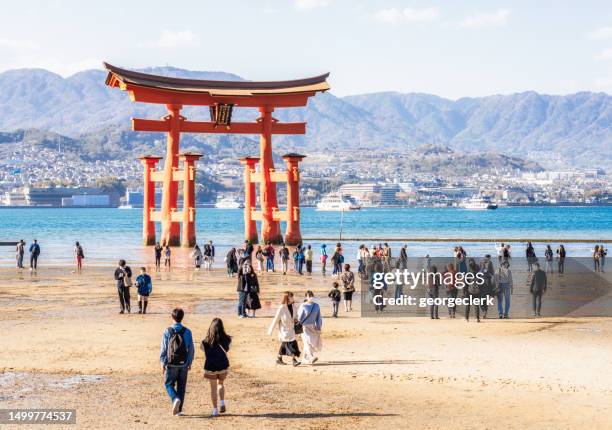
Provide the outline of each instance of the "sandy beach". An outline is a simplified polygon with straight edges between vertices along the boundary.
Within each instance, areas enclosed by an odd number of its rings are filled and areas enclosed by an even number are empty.
[[[112,267],[86,267],[81,274],[72,273],[72,267],[41,267],[36,275],[7,268],[0,269],[0,329],[4,336],[0,353],[0,403],[2,408],[76,408],[78,428],[141,428],[164,429],[193,427],[282,429],[292,426],[308,429],[360,428],[567,429],[612,427],[612,318],[545,318],[534,320],[487,320],[479,324],[461,319],[433,321],[427,318],[361,318],[359,310],[324,319],[323,350],[319,363],[297,367],[274,365],[278,339],[266,334],[280,292],[289,289],[301,297],[308,288],[314,291],[326,317],[332,315],[328,295],[331,277],[265,274],[260,277],[262,308],[256,319],[238,319],[235,315],[235,279],[228,279],[223,269],[199,273],[179,267],[153,274],[154,288],[147,315],[119,315]],[[213,317],[223,317],[228,333],[234,337],[230,354],[231,372],[227,382],[227,415],[212,419],[208,383],[202,378],[203,354],[196,345],[196,357],[189,381],[183,417],[172,417],[159,366],[159,347],[162,331],[171,324],[169,313],[176,305],[185,308],[185,323],[192,331],[198,345]]]

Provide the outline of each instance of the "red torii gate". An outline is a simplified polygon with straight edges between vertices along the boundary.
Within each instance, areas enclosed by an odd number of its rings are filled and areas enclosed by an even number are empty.
[[[169,114],[160,120],[132,119],[133,131],[166,132],[168,141],[163,173],[154,169],[160,157],[146,156],[141,158],[145,168],[145,196],[143,208],[143,241],[148,245],[155,243],[154,221],[162,221],[162,236],[160,242],[171,246],[193,246],[195,242],[195,200],[194,196],[195,162],[201,154],[179,154],[180,132],[202,133],[260,134],[260,158],[249,157],[240,160],[245,166],[245,237],[256,243],[258,238],[255,220],[262,220],[261,236],[264,242],[281,243],[283,239],[280,229],[280,221],[287,221],[286,243],[295,244],[301,241],[299,226],[299,176],[298,163],[304,156],[297,154],[287,154],[284,158],[287,164],[287,172],[276,172],[273,163],[271,138],[273,134],[305,134],[305,123],[281,123],[271,116],[276,108],[302,107],[306,105],[309,98],[330,88],[326,80],[329,74],[299,80],[267,82],[198,80],[175,78],[147,74],[123,69],[104,63],[107,72],[106,84],[128,92],[132,101],[166,105]],[[179,114],[184,105],[210,106],[212,121],[189,121]],[[258,108],[261,116],[254,122],[230,122],[233,106]],[[287,182],[288,205],[285,213],[278,210],[276,182]],[[161,210],[155,211],[154,182],[163,182]],[[183,212],[177,212],[178,181],[184,181]],[[261,212],[256,210],[255,183],[260,183],[260,200]],[[183,223],[183,236],[181,240],[179,223]],[[183,170],[179,170],[179,156],[183,162]]]

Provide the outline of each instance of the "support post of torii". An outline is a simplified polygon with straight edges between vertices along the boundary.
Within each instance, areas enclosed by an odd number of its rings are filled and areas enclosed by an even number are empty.
[[[250,241],[253,244],[258,243],[258,236],[256,222],[251,213],[256,210],[256,187],[255,183],[252,179],[252,176],[255,172],[255,167],[259,160],[257,157],[245,157],[240,159],[240,163],[244,165],[244,188],[245,192],[244,211],[244,217],[245,239]]]
[[[160,161],[161,157],[146,155],[139,158],[143,165],[144,172],[143,213],[143,244],[147,246],[154,245],[156,242],[155,223],[152,214],[155,210],[155,183],[153,180],[152,175],[156,168],[156,164]]]
[[[293,246],[301,244],[302,240],[300,229],[300,214],[299,191],[299,172],[298,164],[306,157],[303,155],[291,153],[282,156],[286,163],[287,189],[286,227],[285,240],[285,244]]]
[[[193,247],[196,243],[195,222],[196,218],[195,201],[195,183],[196,175],[195,162],[203,155],[195,153],[182,153],[179,157],[183,164],[182,177],[183,175],[183,200],[182,223],[182,234],[181,245],[184,247]]]

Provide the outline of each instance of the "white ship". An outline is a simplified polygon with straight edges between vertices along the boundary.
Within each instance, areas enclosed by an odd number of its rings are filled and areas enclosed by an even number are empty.
[[[215,208],[226,209],[233,209],[244,208],[244,204],[236,197],[228,196],[222,198],[218,198],[217,202],[215,204]]]
[[[133,206],[128,204],[125,204],[118,206],[118,209],[133,209]]]
[[[460,205],[460,207],[465,209],[472,210],[492,210],[498,208],[497,204],[491,203],[490,199],[480,196],[476,196],[464,201]]]
[[[330,193],[323,197],[321,201],[317,203],[316,207],[318,211],[347,211],[358,210],[362,207],[351,197],[346,195],[342,195],[337,193]]]

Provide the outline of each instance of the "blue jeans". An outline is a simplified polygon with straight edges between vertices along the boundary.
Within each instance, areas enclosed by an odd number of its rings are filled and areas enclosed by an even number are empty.
[[[394,297],[395,299],[399,299],[403,294],[403,285],[399,284],[395,286],[395,290]]]
[[[181,400],[180,411],[183,408],[187,382],[188,370],[187,366],[175,367],[170,367],[166,367],[164,384],[172,403],[177,398]]]
[[[500,284],[500,289],[498,295],[498,311],[499,315],[504,315],[502,316],[507,317],[509,313],[510,305],[511,288],[509,284]],[[502,307],[502,301],[504,302]]]
[[[266,260],[266,271],[274,271],[274,262],[273,258],[269,258],[269,256]]]
[[[246,315],[246,306],[247,292],[241,291],[240,290],[239,294],[237,310],[238,316],[245,315]]]

